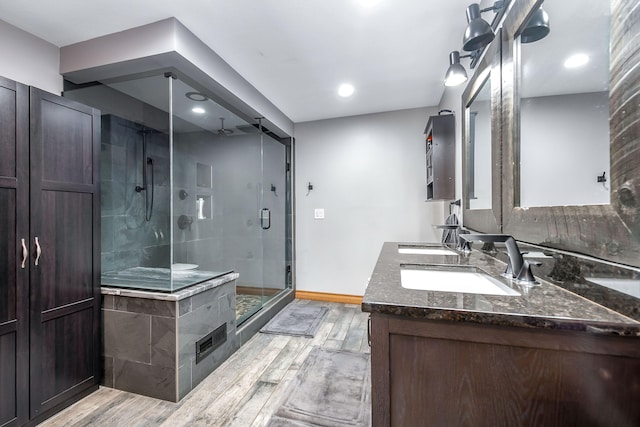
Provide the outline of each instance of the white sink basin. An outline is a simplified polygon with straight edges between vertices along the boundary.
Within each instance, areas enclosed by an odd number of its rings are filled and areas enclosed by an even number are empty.
[[[398,246],[398,253],[405,254],[433,255],[458,255],[456,252],[447,248],[439,246],[412,246],[407,245],[403,246]]]
[[[408,266],[401,267],[401,286],[406,289],[461,293],[483,294],[488,295],[501,295],[520,296],[520,293],[488,275],[473,267],[463,266],[455,266],[443,268],[431,267],[424,268]]]
[[[586,280],[621,292],[635,297],[640,299],[640,280],[636,279],[603,278],[593,277],[585,277]]]

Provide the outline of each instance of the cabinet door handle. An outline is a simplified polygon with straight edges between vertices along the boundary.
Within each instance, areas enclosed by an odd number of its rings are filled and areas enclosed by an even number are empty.
[[[36,252],[35,265],[36,266],[38,266],[40,255],[41,257],[41,252],[42,252],[38,237],[35,237]]]
[[[22,252],[22,256],[21,269],[23,269],[25,268],[28,257],[28,251],[25,240],[23,237],[21,240]]]

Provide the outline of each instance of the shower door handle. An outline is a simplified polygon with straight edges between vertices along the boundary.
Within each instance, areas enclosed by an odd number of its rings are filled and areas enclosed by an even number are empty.
[[[270,210],[267,208],[263,208],[260,213],[260,216],[261,226],[263,230],[269,229],[271,225]]]

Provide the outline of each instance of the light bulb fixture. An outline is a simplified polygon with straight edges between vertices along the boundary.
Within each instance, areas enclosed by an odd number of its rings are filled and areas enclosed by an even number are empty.
[[[209,99],[207,96],[201,93],[197,92],[189,92],[185,93],[185,96],[191,100],[196,101],[205,101]]]
[[[451,87],[460,85],[466,81],[468,77],[465,69],[460,63],[460,55],[459,51],[452,51],[449,56],[450,65],[445,75],[444,82],[445,86]]]
[[[463,50],[470,52],[481,49],[488,45],[495,38],[495,34],[490,24],[481,18],[481,13],[489,11],[493,11],[496,12],[504,7],[504,1],[496,1],[493,6],[481,10],[478,3],[474,3],[468,6],[466,10],[466,14],[468,23],[463,38]]]
[[[549,15],[540,7],[531,17],[527,22],[520,36],[521,43],[528,43],[535,42],[547,36],[550,32]]]
[[[460,58],[472,57],[472,55],[465,55],[461,56],[459,51],[452,51],[449,56],[450,65],[445,75],[444,81],[444,85],[448,87],[458,86],[466,81],[468,77],[465,69],[460,63]]]
[[[341,85],[340,85],[338,89],[338,94],[342,97],[349,97],[354,93],[354,89],[353,85],[346,83]]]

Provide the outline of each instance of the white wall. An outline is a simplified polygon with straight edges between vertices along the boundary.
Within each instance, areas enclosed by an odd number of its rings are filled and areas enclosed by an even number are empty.
[[[431,226],[444,222],[444,202],[425,202],[425,149],[423,132],[429,115],[437,114],[436,108],[421,108],[295,124],[296,218],[296,277],[298,290],[355,295],[362,296],[384,241],[408,241],[439,242],[441,233]],[[325,219],[319,220],[314,219],[315,208],[325,208]],[[308,182],[313,183],[313,190],[307,195]]]
[[[58,47],[0,20],[0,55],[3,59],[0,63],[0,75],[27,85],[31,85],[52,93],[61,94],[63,87],[63,80],[59,72],[60,57]]]

